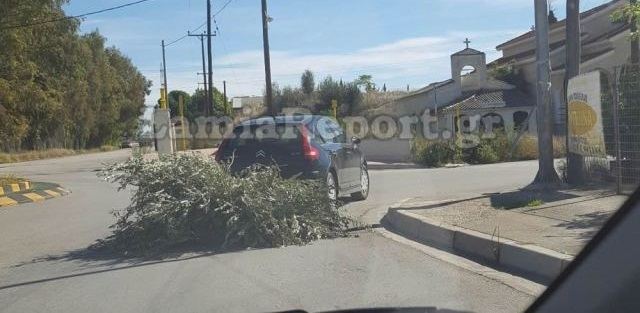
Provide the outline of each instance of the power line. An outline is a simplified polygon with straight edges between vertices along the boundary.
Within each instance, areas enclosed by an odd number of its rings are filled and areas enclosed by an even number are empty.
[[[214,17],[221,13],[233,0],[229,0],[215,13],[214,13],[212,17]]]
[[[57,22],[65,20],[82,18],[88,16],[102,13],[119,9],[149,1],[151,0],[140,0],[128,3],[117,6],[104,9],[96,11],[85,13],[73,16],[66,16],[58,18],[47,20],[39,21],[17,25],[13,25],[0,28],[0,30],[4,30],[35,26],[50,23]]]
[[[221,13],[233,0],[228,0],[217,12],[212,15],[212,17],[214,17]],[[167,47],[181,41],[187,37],[188,37],[188,34],[187,34],[172,41],[165,45],[165,47]],[[195,28],[188,32],[194,33],[199,30],[207,24],[207,22],[206,21],[201,24]],[[216,24],[216,31],[218,28],[214,18],[214,24],[215,22]]]
[[[179,38],[172,41],[165,45],[165,47],[171,46],[172,45],[186,38],[187,36],[188,38],[188,34],[186,35],[185,35]]]

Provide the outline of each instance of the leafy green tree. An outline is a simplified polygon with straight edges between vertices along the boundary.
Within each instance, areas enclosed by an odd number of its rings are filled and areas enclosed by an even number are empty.
[[[195,110],[192,109],[191,95],[184,91],[180,90],[174,90],[168,93],[168,105],[170,112],[171,117],[175,117],[180,116],[179,105],[179,98],[182,97],[183,99],[183,109],[185,117],[189,118],[193,118],[191,113]]]
[[[377,91],[376,86],[371,75],[360,75],[356,81],[356,83],[359,87],[363,87],[366,92],[368,92]]]
[[[122,135],[135,134],[138,124],[138,120],[151,84],[133,65],[130,60],[114,48],[105,48],[105,39],[96,31],[83,35],[78,34],[79,20],[66,19],[62,6],[69,2],[65,0],[34,0],[30,1],[3,1],[0,23],[3,27],[17,26],[32,21],[58,19],[60,21],[26,27],[4,28],[0,34],[0,105],[3,109],[0,119],[0,149],[7,151],[61,147],[79,149],[117,143]]]
[[[196,89],[194,93],[190,96],[189,114],[189,118],[195,118],[199,116],[203,116],[205,111],[206,106],[210,105],[210,103],[207,99],[207,95],[203,89]],[[209,110],[211,116],[223,116],[231,114],[231,102],[227,101],[225,105],[224,94],[214,87],[213,93],[214,104],[213,108]]]
[[[304,94],[308,96],[312,94],[314,92],[315,86],[315,80],[313,72],[309,70],[305,70],[301,77],[301,87]]]

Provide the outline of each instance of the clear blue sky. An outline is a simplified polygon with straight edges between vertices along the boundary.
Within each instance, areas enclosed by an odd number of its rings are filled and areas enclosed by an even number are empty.
[[[318,80],[327,75],[350,81],[361,74],[371,74],[378,85],[386,84],[389,89],[419,88],[433,81],[446,79],[450,77],[449,55],[464,47],[463,40],[468,36],[472,47],[486,52],[490,61],[500,56],[495,50],[496,45],[530,29],[534,22],[533,0],[269,0],[269,13],[274,19],[270,26],[273,80],[281,85],[297,85],[302,71],[308,68],[315,72]],[[131,58],[136,66],[154,83],[152,96],[146,102],[154,104],[160,86],[161,40],[169,42],[182,36],[206,21],[206,0],[152,0],[135,6],[88,17],[82,24],[82,32],[98,29],[108,40],[108,45],[114,45]],[[216,18],[220,36],[214,38],[214,84],[221,89],[222,79],[227,81],[230,96],[262,95],[264,71],[262,60],[262,42],[260,0],[232,0]],[[167,69],[170,89],[194,90],[201,79],[195,72],[201,71],[200,41],[195,38],[188,37],[167,48]],[[122,4],[133,0],[72,0],[66,7],[67,14],[78,14]],[[551,1],[559,18],[564,18],[564,0]],[[582,11],[608,1],[603,0],[582,0]],[[213,0],[213,13],[217,12],[228,0]]]

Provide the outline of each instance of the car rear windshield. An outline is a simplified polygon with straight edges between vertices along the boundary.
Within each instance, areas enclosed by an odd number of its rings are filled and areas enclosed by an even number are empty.
[[[290,148],[293,147],[299,147],[301,134],[300,135],[299,124],[287,124],[284,123],[280,124],[252,125],[245,125],[237,126],[234,130],[226,148],[227,149],[232,149],[249,146],[259,146],[268,145],[273,148],[284,147]]]

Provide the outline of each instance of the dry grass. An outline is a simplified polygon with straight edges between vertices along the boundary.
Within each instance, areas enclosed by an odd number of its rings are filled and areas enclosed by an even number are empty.
[[[530,135],[524,135],[519,141],[515,150],[515,159],[522,160],[530,160],[538,158],[538,142],[537,137]],[[563,157],[565,154],[565,141],[564,137],[553,137],[553,153],[555,158]]]
[[[401,91],[391,91],[387,92],[373,92],[363,93],[362,106],[361,104],[360,110],[369,110],[377,108],[381,106],[392,102],[395,100],[408,94],[407,92]]]
[[[19,177],[16,176],[12,174],[3,174],[1,175],[0,176],[0,186],[3,185],[12,184],[21,182],[26,181],[26,179]]]
[[[89,153],[103,152],[112,151],[119,148],[112,146],[103,146],[98,148],[83,150],[59,149],[55,149],[37,150],[13,153],[0,153],[0,164],[5,163],[12,163],[21,162],[44,159],[54,158],[75,155]]]

